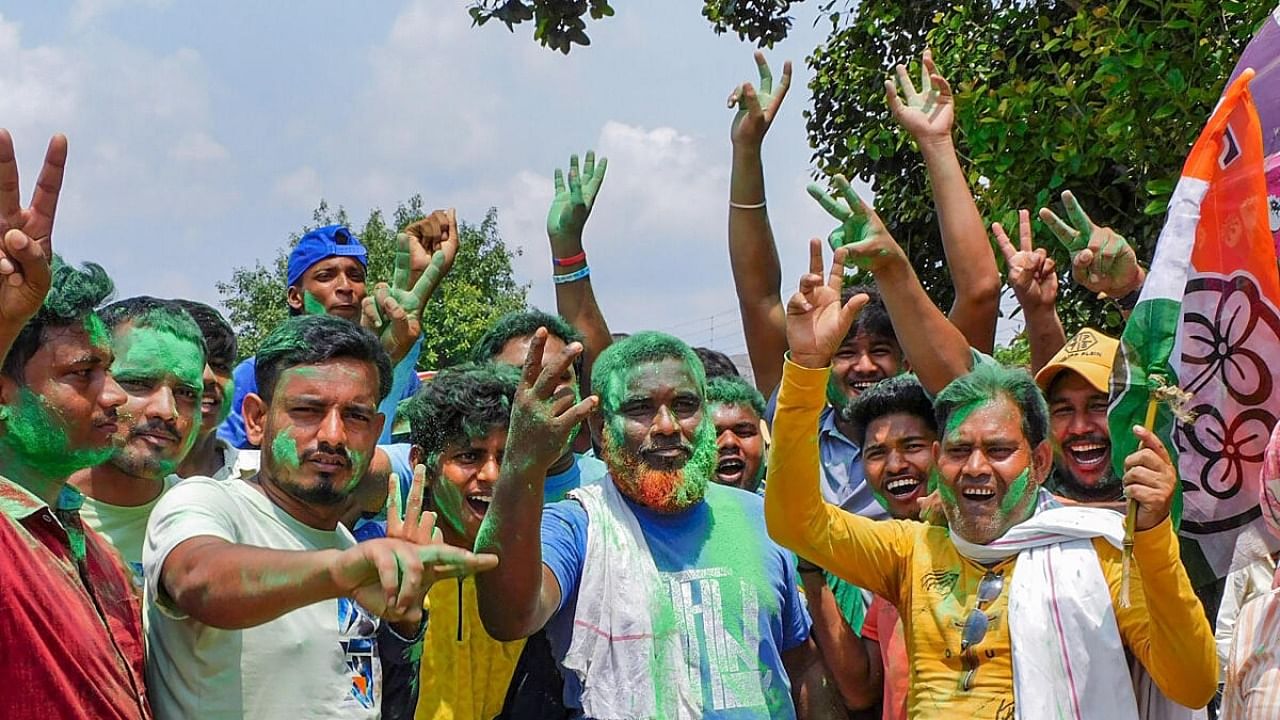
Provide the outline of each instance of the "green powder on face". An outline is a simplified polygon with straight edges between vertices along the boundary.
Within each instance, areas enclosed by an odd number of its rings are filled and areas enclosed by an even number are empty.
[[[1026,496],[1030,486],[1031,468],[1029,465],[1009,486],[1000,504],[1000,510],[1002,514],[1008,516]]]
[[[944,503],[953,508],[957,506],[958,502],[954,488],[943,481],[940,471],[936,467],[931,470],[928,488],[930,492],[937,491]]]
[[[233,408],[232,405],[235,394],[235,383],[234,378],[229,377],[222,386],[222,402],[217,422],[219,426],[229,417]]]
[[[16,402],[7,406],[8,416],[5,422],[5,432],[0,439],[0,452],[19,466],[27,466],[49,478],[64,478],[76,471],[101,464],[111,457],[114,449],[109,443],[99,448],[72,448],[64,423],[55,410],[46,404],[42,398],[26,387],[20,387]]]
[[[274,463],[290,469],[296,469],[300,467],[300,459],[296,440],[287,432],[292,427],[289,426],[280,430],[273,439],[271,445],[272,459]]]
[[[308,291],[303,291],[303,313],[309,315],[325,315],[327,310],[324,304],[312,294]]]

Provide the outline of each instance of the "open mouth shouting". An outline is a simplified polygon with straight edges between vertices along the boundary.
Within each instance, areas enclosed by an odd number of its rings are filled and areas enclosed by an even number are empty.
[[[909,501],[921,496],[925,487],[925,482],[921,478],[913,474],[890,478],[885,485],[885,492],[894,499],[900,501]]]
[[[468,494],[465,498],[466,504],[472,513],[478,517],[483,518],[487,512],[492,501],[492,495],[491,491],[485,491]]]
[[[1068,439],[1062,446],[1064,456],[1082,472],[1098,472],[1105,469],[1110,458],[1111,445],[1109,439],[1098,435],[1090,435]]]
[[[860,394],[879,382],[880,378],[873,378],[869,379],[863,378],[858,379],[850,379],[848,382],[848,386],[852,391],[856,395]]]
[[[745,479],[746,461],[737,455],[727,455],[720,458],[715,471],[715,478],[718,483],[741,487]]]

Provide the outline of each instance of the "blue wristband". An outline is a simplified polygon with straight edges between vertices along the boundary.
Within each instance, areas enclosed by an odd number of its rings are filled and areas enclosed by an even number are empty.
[[[558,285],[563,284],[567,284],[581,280],[590,276],[590,271],[589,266],[585,266],[579,270],[566,274],[559,274],[553,275],[553,282]]]

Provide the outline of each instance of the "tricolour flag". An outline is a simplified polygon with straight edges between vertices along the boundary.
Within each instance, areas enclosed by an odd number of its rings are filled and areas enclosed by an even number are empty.
[[[1190,152],[1170,203],[1168,213],[1141,296],[1124,330],[1112,382],[1109,417],[1115,471],[1122,474],[1124,458],[1138,446],[1131,427],[1143,424],[1155,376],[1190,393],[1191,421],[1179,421],[1167,405],[1159,406],[1155,427],[1177,461],[1182,487],[1173,509],[1182,541],[1184,562],[1197,587],[1228,573],[1237,536],[1247,527],[1260,523],[1259,476],[1264,447],[1280,413],[1280,287],[1275,248],[1269,228],[1260,125],[1248,84],[1253,72],[1245,72],[1231,84]]]

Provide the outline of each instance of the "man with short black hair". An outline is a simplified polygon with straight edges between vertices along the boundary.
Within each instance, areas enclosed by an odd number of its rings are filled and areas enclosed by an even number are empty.
[[[180,478],[197,475],[223,479],[230,477],[236,470],[237,449],[218,436],[216,430],[231,412],[231,397],[234,393],[232,374],[237,354],[237,340],[231,327],[219,312],[208,305],[188,300],[179,299],[173,301],[186,310],[199,327],[204,338],[206,350],[200,425],[195,443],[179,466],[177,474]]]
[[[12,660],[6,668],[7,689],[0,693],[0,718],[36,717],[51,720],[145,720],[151,716],[143,670],[144,651],[139,609],[126,568],[104,538],[84,526],[78,514],[82,496],[65,481],[76,470],[98,464],[111,455],[118,409],[126,397],[109,373],[112,360],[110,336],[94,308],[110,295],[114,286],[102,267],[88,263],[81,270],[63,263],[51,250],[51,232],[67,154],[67,138],[57,134],[50,142],[30,207],[21,206],[16,162],[10,133],[0,128],[0,559],[0,654]]]
[[[176,471],[196,439],[201,424],[200,409],[206,359],[203,335],[188,314],[174,302],[141,295],[114,303],[99,311],[111,334],[115,357],[111,372],[129,398],[120,410],[118,444],[107,461],[74,473],[68,481],[86,496],[81,514],[85,522],[109,540],[134,572],[139,589],[142,583],[142,553],[148,519],[163,494],[179,480]]]
[[[262,343],[256,368],[259,393],[246,396],[244,414],[250,439],[262,447],[260,472],[248,480],[185,479],[166,494],[151,516],[144,559],[151,698],[163,715],[175,717],[379,717],[383,699],[381,657],[416,666],[411,647],[421,640],[424,594],[436,579],[490,568],[496,561],[433,541],[431,514],[421,512],[422,479],[414,479],[403,520],[395,499],[389,508],[387,537],[358,543],[340,523],[367,468],[384,420],[376,408],[391,386],[389,358],[373,334],[347,321],[327,316],[301,316],[283,323]],[[392,623],[393,633],[379,632],[380,618]],[[400,645],[393,653],[379,644],[391,641]]]

